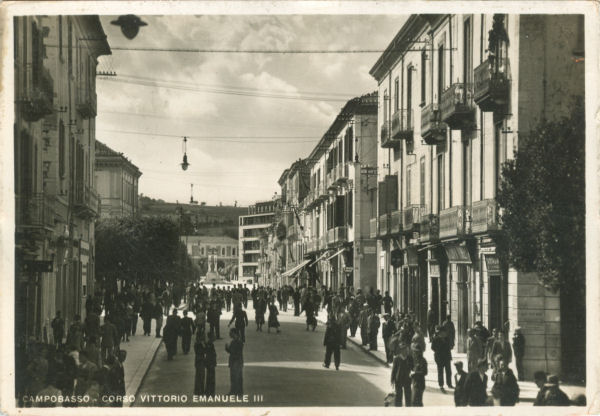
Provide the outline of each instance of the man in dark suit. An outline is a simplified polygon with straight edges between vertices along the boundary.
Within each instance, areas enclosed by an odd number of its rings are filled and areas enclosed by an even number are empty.
[[[327,324],[323,344],[326,348],[325,359],[322,367],[329,368],[331,361],[331,355],[333,354],[334,358],[334,362],[336,370],[339,370],[340,362],[340,327],[338,323],[334,320],[330,318]]]
[[[464,391],[465,399],[467,406],[486,406],[487,396],[486,390],[487,388],[487,377],[486,372],[488,367],[486,359],[479,359],[477,369],[469,374],[465,382]]]

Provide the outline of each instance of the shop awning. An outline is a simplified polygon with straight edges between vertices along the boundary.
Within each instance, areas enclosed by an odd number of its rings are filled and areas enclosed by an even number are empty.
[[[449,263],[453,263],[470,264],[472,263],[467,247],[462,245],[454,244],[449,245],[444,245],[444,248],[448,257]]]
[[[315,264],[322,260],[327,256],[329,255],[329,251],[326,251],[313,261],[310,265],[311,267],[314,263]]]
[[[326,261],[328,261],[339,255],[345,251],[345,248],[340,250],[326,259],[328,260]]]
[[[292,268],[288,270],[281,275],[281,277],[286,277],[291,275],[298,271],[307,265],[310,261],[311,260],[304,260],[303,262]]]

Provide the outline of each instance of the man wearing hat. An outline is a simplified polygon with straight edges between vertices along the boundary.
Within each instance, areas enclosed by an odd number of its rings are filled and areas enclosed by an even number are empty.
[[[428,371],[427,362],[423,356],[423,347],[419,344],[413,344],[411,348],[413,356],[414,366],[411,376],[412,382],[412,407],[423,407],[423,395],[425,388],[425,377]]]
[[[412,398],[411,387],[411,373],[414,368],[414,361],[412,356],[409,351],[409,346],[403,342],[398,345],[398,354],[394,356],[391,378],[391,382],[395,389],[396,394],[395,399],[395,407],[402,407],[402,398],[404,393],[405,403],[406,407],[410,407]]]
[[[437,366],[438,374],[438,382],[439,386],[443,391],[444,381],[444,374],[445,372],[447,387],[452,388],[452,377],[450,364],[452,359],[448,338],[439,325],[436,325],[435,329],[435,333],[432,340],[432,349],[434,352],[434,358]]]
[[[466,405],[471,406],[485,406],[487,399],[487,382],[488,378],[486,374],[488,367],[487,361],[484,359],[479,359],[476,371],[469,373],[466,379],[464,388]]]
[[[463,370],[463,361],[457,361],[454,363],[456,370],[456,374],[454,375],[455,387],[454,396],[455,406],[459,407],[463,406],[467,406],[465,391],[465,385],[468,374]]]

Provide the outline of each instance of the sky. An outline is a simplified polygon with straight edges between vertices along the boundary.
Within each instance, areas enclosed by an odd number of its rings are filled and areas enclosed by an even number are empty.
[[[267,51],[330,50],[384,50],[406,20],[406,16],[372,15],[202,16],[140,16],[147,23],[133,40],[125,38],[118,27],[110,23],[116,16],[102,16],[101,21],[113,54],[99,59],[98,72],[114,72],[117,76],[97,76],[98,112],[96,122],[96,138],[131,160],[142,172],[138,191],[147,196],[171,202],[189,201],[193,183],[194,200],[214,204],[246,206],[257,201],[270,199],[279,189],[277,181],[284,169],[300,158],[307,157],[348,99],[375,91],[378,85],[368,72],[381,53],[262,53]],[[188,171],[183,171],[180,166],[183,156],[183,136],[187,136]],[[261,53],[214,53],[209,50],[246,51],[253,50]],[[142,52],[134,48],[162,49]],[[189,53],[174,50],[195,49]]]

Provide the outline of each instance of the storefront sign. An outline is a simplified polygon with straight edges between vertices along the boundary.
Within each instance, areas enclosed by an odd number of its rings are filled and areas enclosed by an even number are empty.
[[[500,274],[500,267],[498,257],[494,255],[488,254],[484,255],[488,274]]]
[[[366,254],[376,254],[376,246],[364,246],[363,253]]]
[[[53,271],[53,261],[27,260],[23,262],[23,272],[44,273],[49,273]]]
[[[344,272],[348,273],[352,273],[353,271],[353,267],[344,267]]]
[[[440,277],[440,268],[438,263],[434,262],[430,262],[429,265],[429,271],[430,277]]]

